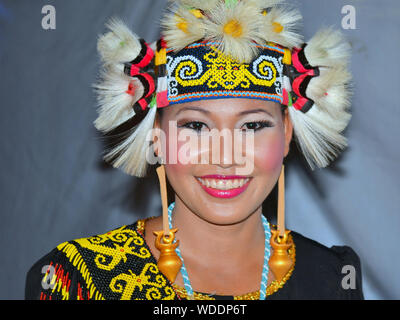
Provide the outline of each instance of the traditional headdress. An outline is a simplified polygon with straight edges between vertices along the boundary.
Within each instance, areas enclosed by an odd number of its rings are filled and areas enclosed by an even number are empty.
[[[108,161],[112,158],[114,167],[121,167],[130,175],[143,176],[146,171],[145,151],[148,146],[145,141],[147,130],[153,127],[156,108],[198,99],[214,99],[230,97],[263,99],[279,102],[288,107],[296,138],[311,168],[327,166],[346,145],[346,140],[342,133],[351,117],[347,110],[350,103],[349,81],[351,77],[347,69],[350,47],[339,32],[329,28],[321,30],[309,42],[304,43],[297,29],[302,18],[295,8],[288,9],[281,0],[244,0],[240,1],[202,0],[172,0],[161,21],[162,38],[150,44],[135,34],[121,20],[113,19],[107,25],[110,31],[99,38],[98,48],[104,64],[100,83],[96,84],[100,107],[95,126],[103,132],[109,132],[139,113],[150,109],[140,124],[131,130],[125,140],[105,156]]]
[[[108,132],[128,121],[136,114],[147,112],[142,121],[130,130],[124,140],[107,154],[104,158],[131,175],[142,176],[146,173],[146,152],[149,143],[146,139],[147,132],[153,127],[157,108],[199,99],[214,99],[231,97],[270,100],[287,106],[297,141],[311,168],[327,166],[346,145],[346,140],[342,133],[351,117],[347,110],[350,104],[349,82],[351,77],[348,68],[350,47],[339,31],[327,28],[320,31],[305,44],[298,30],[302,17],[296,9],[289,7],[281,0],[170,0],[161,22],[163,36],[150,44],[132,32],[121,20],[113,19],[106,26],[111,30],[98,38],[98,47],[103,63],[100,83],[95,85],[99,100],[99,116],[95,122],[95,127],[104,132]]]

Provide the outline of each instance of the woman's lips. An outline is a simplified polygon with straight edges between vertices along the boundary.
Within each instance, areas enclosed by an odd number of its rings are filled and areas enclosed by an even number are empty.
[[[206,175],[208,176],[196,177],[196,179],[202,188],[209,194],[215,197],[222,198],[231,198],[236,196],[240,194],[246,190],[251,180],[251,177],[240,176],[232,175]]]

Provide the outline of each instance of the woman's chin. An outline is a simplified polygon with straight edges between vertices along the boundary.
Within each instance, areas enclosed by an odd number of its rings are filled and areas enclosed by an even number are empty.
[[[208,205],[206,210],[200,210],[199,214],[201,218],[208,222],[212,224],[219,225],[230,225],[242,222],[244,220],[249,217],[250,213],[246,214],[248,208],[241,208],[237,206],[223,206],[225,207],[217,206],[212,206]],[[204,211],[204,215],[203,216],[202,211]]]

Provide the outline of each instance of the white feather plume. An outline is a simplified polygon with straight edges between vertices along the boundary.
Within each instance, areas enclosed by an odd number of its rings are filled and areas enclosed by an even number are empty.
[[[289,106],[289,111],[298,143],[305,157],[311,168],[318,167],[325,167],[348,145],[343,133],[351,118],[349,111],[351,100],[351,75],[348,70],[348,66],[350,54],[350,46],[341,33],[331,28],[326,28],[318,32],[307,44],[304,50],[305,56],[311,66],[319,67],[320,75],[311,79],[306,90],[306,96],[314,101],[314,105],[305,114]]]
[[[126,121],[135,115],[135,113],[132,107],[139,99],[143,94],[144,90],[142,84],[138,79],[130,77],[120,72],[116,69],[110,68],[106,68],[101,71],[101,81],[98,83],[93,85],[97,94],[97,98],[99,107],[98,111],[99,115],[97,119],[94,122],[95,127],[102,132],[106,132],[110,131]],[[131,82],[134,84],[134,96],[126,93]]]
[[[262,44],[266,44],[260,32],[262,20],[261,17],[261,13],[258,7],[250,3],[238,2],[236,6],[228,7],[222,2],[221,2],[208,12],[208,19],[204,20],[206,31],[206,37],[208,40],[215,41],[220,44],[216,47],[225,54],[229,55],[238,61],[248,63],[255,58],[260,49],[256,47],[257,43]],[[224,27],[230,22],[235,21],[240,27],[241,32],[240,36],[235,36],[224,31]]]
[[[303,42],[303,36],[299,33],[299,29],[301,25],[302,20],[302,16],[298,9],[292,9],[281,7],[274,7],[263,17],[265,21],[262,26],[262,32],[266,41],[274,42],[288,48],[299,47]]]
[[[350,107],[351,101],[351,92],[350,87],[351,75],[344,67],[330,68],[326,68],[320,67],[320,76],[313,77],[308,85],[306,92],[307,97],[311,99],[323,110],[329,113],[333,118],[340,118],[343,111]]]
[[[114,63],[122,63],[131,61],[137,57],[141,50],[140,38],[130,30],[124,22],[118,18],[111,18],[106,25],[110,31],[99,37],[97,47],[102,59],[105,64]]]
[[[167,44],[168,48],[172,49],[173,51],[178,52],[186,46],[204,37],[205,33],[204,26],[202,18],[198,18],[183,6],[179,6],[177,9],[167,8],[167,11],[161,21],[161,25],[163,29],[162,32],[163,37]]]
[[[342,132],[346,127],[351,117],[350,114],[344,111],[341,114],[340,118],[334,118],[328,113],[321,110],[318,106],[314,104],[311,109],[304,113],[289,106],[289,113],[295,133],[296,138],[303,153],[312,170],[316,167],[326,167],[331,161],[335,159],[338,155],[347,145],[347,141]]]
[[[116,168],[120,168],[125,172],[131,175],[139,177],[145,176],[148,163],[147,164],[146,155],[149,149],[150,143],[147,139],[147,135],[154,125],[157,105],[151,107],[142,121],[136,126],[129,131],[126,137],[123,141],[104,156],[105,160],[110,162]]]
[[[307,44],[304,50],[305,56],[311,66],[323,66],[330,67],[343,66],[347,65],[350,57],[351,49],[350,45],[344,38],[343,34],[339,30],[335,30],[331,28],[324,28],[315,34]]]

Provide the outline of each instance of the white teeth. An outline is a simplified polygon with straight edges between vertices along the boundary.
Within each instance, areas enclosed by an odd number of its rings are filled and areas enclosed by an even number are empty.
[[[204,179],[198,178],[198,179],[204,186],[209,187],[216,189],[225,190],[237,188],[241,187],[250,180],[248,179],[250,178],[240,179]]]

